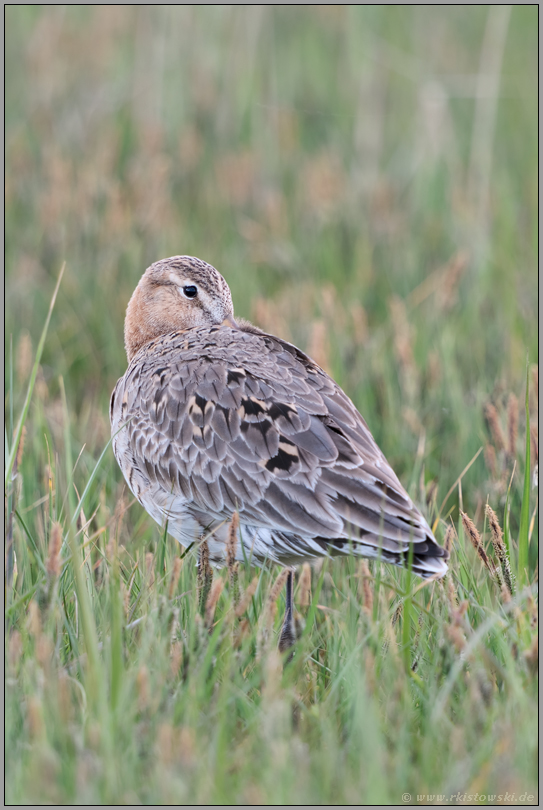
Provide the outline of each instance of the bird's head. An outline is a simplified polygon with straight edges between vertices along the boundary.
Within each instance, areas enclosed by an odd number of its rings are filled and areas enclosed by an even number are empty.
[[[174,256],[154,263],[145,271],[128,304],[125,322],[125,347],[129,361],[142,346],[158,337],[175,331],[222,324],[236,329],[237,325],[234,319],[232,297],[227,283],[214,267],[197,258],[188,256]]]

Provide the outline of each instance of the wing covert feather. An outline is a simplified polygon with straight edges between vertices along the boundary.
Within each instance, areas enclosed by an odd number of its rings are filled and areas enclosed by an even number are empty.
[[[303,537],[342,538],[381,535],[390,547],[410,541],[423,544],[429,530],[377,446],[363,418],[342,390],[312,361],[290,344],[252,329],[209,328],[164,336],[139,350],[112,396],[112,423],[114,432],[127,419],[125,438],[133,458],[152,483],[190,500],[194,507],[217,518],[228,518],[236,507],[244,523],[281,530]]]

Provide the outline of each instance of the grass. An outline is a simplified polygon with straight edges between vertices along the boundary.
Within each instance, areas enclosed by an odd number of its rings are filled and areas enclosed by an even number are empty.
[[[26,6],[6,8],[6,664],[6,804],[366,804],[432,803],[533,804],[537,803],[537,314],[537,119],[536,115],[537,9],[533,6],[171,6]],[[109,393],[126,366],[122,340],[123,310],[146,265],[174,253],[194,254],[213,263],[230,283],[237,313],[294,342],[317,359],[349,393],[410,494],[424,509],[440,541],[452,545],[451,572],[442,582],[425,583],[397,569],[347,558],[301,571],[297,600],[302,635],[288,664],[275,650],[283,605],[279,568],[216,572],[205,600],[198,588],[195,549],[186,553],[132,501],[109,448]],[[64,261],[66,266],[54,305],[54,288]]]

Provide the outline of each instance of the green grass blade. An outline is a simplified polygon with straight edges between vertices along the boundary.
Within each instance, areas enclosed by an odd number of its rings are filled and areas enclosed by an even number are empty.
[[[18,447],[22,432],[28,412],[36,380],[51,317],[64,272],[65,268],[65,261],[62,265],[59,275],[51,300],[45,324],[40,338],[24,404],[17,426],[5,470],[5,487],[6,489],[15,461]]]

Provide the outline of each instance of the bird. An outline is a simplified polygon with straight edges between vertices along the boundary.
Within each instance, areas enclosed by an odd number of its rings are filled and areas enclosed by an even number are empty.
[[[225,279],[213,266],[195,257],[179,255],[156,261],[143,274],[127,306],[124,333],[128,367],[112,393],[110,407],[113,452],[131,491],[150,516],[185,547],[207,538],[210,564],[219,567],[225,564],[229,524],[236,512],[240,519],[236,558],[260,566],[275,562],[288,570],[285,616],[279,639],[279,650],[287,650],[296,640],[293,604],[293,575],[296,565],[319,558],[353,554],[411,568],[418,576],[439,578],[446,573],[448,554],[437,542],[424,516],[412,501],[374,439],[364,419],[342,388],[304,352],[282,338],[267,333],[243,319],[235,318],[231,292]]]

